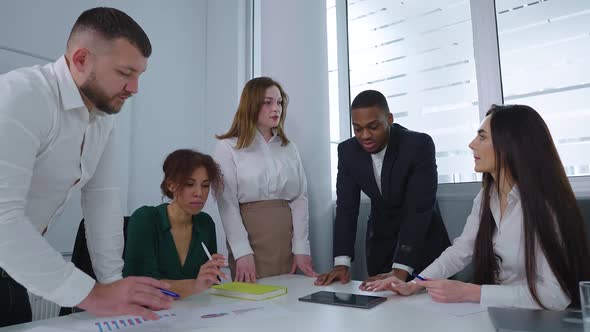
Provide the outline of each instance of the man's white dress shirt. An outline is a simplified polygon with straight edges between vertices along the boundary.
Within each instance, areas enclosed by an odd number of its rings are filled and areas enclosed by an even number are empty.
[[[523,215],[520,194],[516,186],[509,192],[507,209],[501,219],[500,203],[496,191],[492,190],[490,200],[490,207],[496,226],[496,230],[493,236],[493,246],[495,254],[502,258],[499,262],[499,285],[482,285],[480,303],[485,306],[510,306],[528,308],[539,308],[529,291],[526,280],[523,225]],[[480,223],[480,210],[483,194],[481,190],[474,201],[472,211],[468,218],[462,234],[453,241],[453,245],[449,247],[429,266],[420,274],[424,277],[435,279],[447,278],[460,271],[471,262],[474,250],[474,246]],[[536,287],[540,300],[548,309],[563,310],[569,305],[570,299],[562,290],[541,249],[537,242],[536,253],[536,262],[537,268]]]
[[[258,130],[250,147],[236,149],[237,137],[220,140],[217,145],[213,156],[219,165],[224,176],[224,189],[222,195],[217,200],[221,220],[224,227],[225,233],[235,259],[253,253],[240,213],[239,204],[265,200],[273,200],[278,199],[287,200],[291,209],[293,226],[292,250],[294,254],[310,255],[310,246],[308,238],[309,228],[309,216],[306,178],[300,157],[294,142],[282,147],[280,137],[274,133],[271,139],[267,143]]]
[[[122,254],[123,244],[122,217],[116,169],[113,131],[114,119],[101,111],[95,109],[89,112],[85,106],[69,70],[64,55],[54,63],[16,70],[0,76],[0,266],[14,279],[30,291],[62,306],[73,306],[78,304],[88,295],[95,283],[93,279],[65,261],[59,253],[48,244],[41,234],[61,214],[66,203],[74,190],[81,190],[83,216],[86,221],[86,234],[94,271],[100,283],[108,283],[120,279],[123,265]]]
[[[387,146],[377,153],[371,154],[375,180],[378,187],[380,193],[382,193],[381,182],[381,176],[382,168],[387,148]],[[334,265],[344,265],[350,267],[351,265],[351,257],[347,256],[338,256],[334,258]],[[406,271],[411,275],[413,271],[413,268],[409,266],[402,264],[397,263],[393,262],[392,269],[401,269]]]

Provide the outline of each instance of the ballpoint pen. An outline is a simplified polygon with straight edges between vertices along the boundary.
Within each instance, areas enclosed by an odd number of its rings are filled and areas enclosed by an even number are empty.
[[[159,288],[158,288],[161,292],[165,294],[175,298],[179,298],[180,296],[180,295],[171,291]]]
[[[418,274],[414,273],[410,274],[415,278],[416,278],[422,281],[426,281],[427,279],[423,277]]]
[[[212,260],[212,257],[208,249],[203,242],[201,242],[202,248],[203,246],[204,251],[206,254],[209,260]]]
[[[212,257],[208,249],[203,242],[201,242],[202,248],[203,246],[204,251],[209,259],[210,260],[212,260]],[[221,281],[221,279],[218,275],[217,278],[220,283]]]

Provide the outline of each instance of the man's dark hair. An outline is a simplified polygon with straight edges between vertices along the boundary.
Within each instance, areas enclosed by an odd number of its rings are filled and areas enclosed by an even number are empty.
[[[151,55],[152,49],[151,44],[147,35],[137,22],[125,13],[117,9],[105,7],[97,7],[85,11],[79,16],[72,29],[69,39],[77,33],[82,31],[89,30],[95,31],[108,41],[119,38],[124,38],[133,45],[147,58]]]
[[[365,90],[357,95],[352,102],[351,109],[365,108],[374,107],[380,108],[382,110],[386,113],[391,113],[388,106],[387,101],[384,95],[378,91],[374,90]]]
[[[223,190],[223,175],[218,164],[214,160],[211,156],[189,149],[179,149],[169,154],[165,160],[162,168],[164,173],[164,178],[160,186],[163,195],[170,199],[174,199],[174,194],[169,188],[172,183],[182,188],[186,185],[187,181],[195,170],[201,167],[206,169],[208,178],[215,195],[220,195]]]

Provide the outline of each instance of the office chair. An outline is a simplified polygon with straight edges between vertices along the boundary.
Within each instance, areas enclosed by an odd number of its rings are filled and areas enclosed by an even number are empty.
[[[96,276],[93,270],[85,235],[85,223],[83,218],[79,225],[72,254],[71,261],[76,267],[96,280]],[[83,311],[82,309],[75,307],[61,307],[60,309],[59,316],[69,315],[70,314]],[[124,243],[126,243],[127,225],[128,225],[129,217],[125,216],[124,219],[123,229],[124,235]],[[125,246],[124,244],[123,257],[125,253]]]

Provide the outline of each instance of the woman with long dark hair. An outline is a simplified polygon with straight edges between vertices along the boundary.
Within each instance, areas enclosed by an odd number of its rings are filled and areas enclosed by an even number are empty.
[[[472,211],[468,218],[463,232],[442,255],[420,274],[425,280],[416,279],[408,284],[392,278],[370,283],[369,288],[374,291],[388,289],[403,295],[409,295],[426,288],[435,302],[475,302],[487,306],[510,306],[561,310],[570,305],[579,306],[578,281],[590,280],[589,249],[583,220],[560,159],[546,124],[535,110],[528,106],[520,105],[492,106],[483,122],[476,137],[469,145],[474,154],[476,172],[483,172],[483,188],[475,199]],[[460,271],[472,260],[474,264],[474,283],[468,283],[445,279]]]

